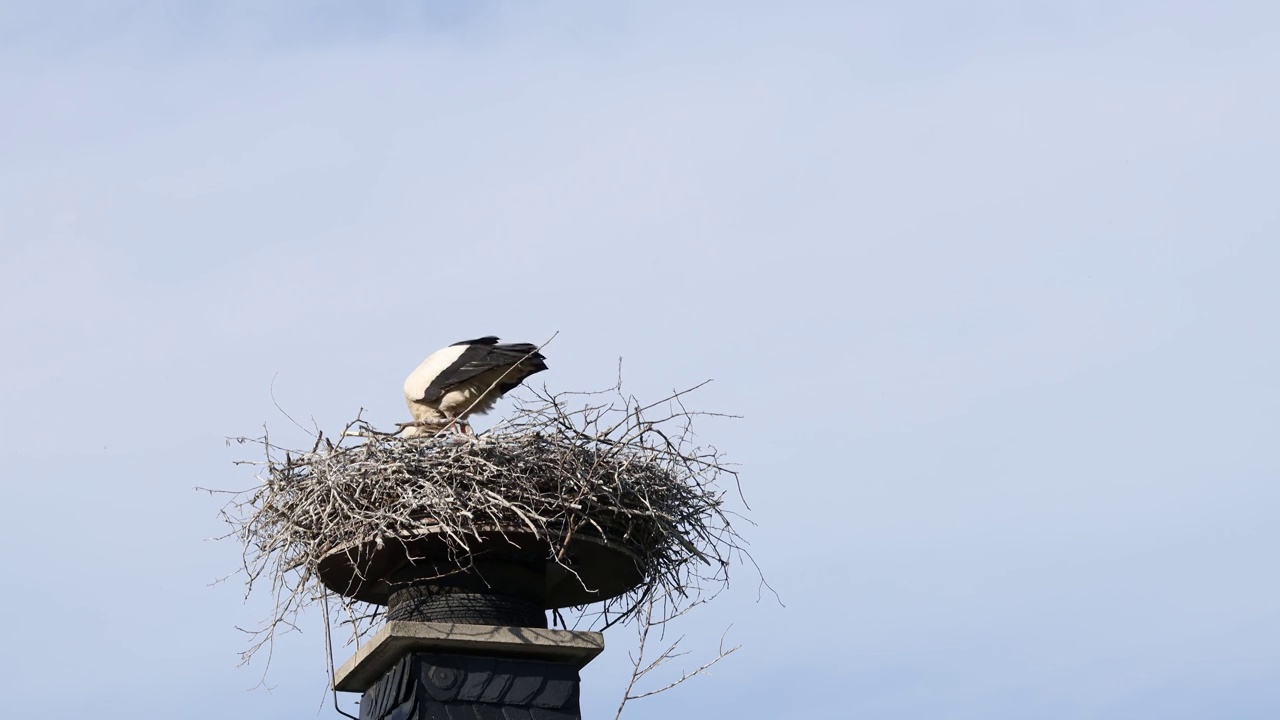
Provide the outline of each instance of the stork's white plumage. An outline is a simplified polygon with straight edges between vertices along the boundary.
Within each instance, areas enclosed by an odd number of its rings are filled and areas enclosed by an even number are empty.
[[[405,401],[415,422],[402,433],[407,437],[433,434],[451,425],[460,430],[466,428],[466,416],[488,412],[500,397],[516,387],[528,377],[547,368],[544,357],[535,345],[527,343],[499,344],[496,336],[485,337],[458,342],[431,354],[407,378],[404,385]]]

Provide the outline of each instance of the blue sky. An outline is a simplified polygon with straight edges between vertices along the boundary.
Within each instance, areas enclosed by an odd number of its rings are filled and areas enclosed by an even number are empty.
[[[306,3],[48,2],[0,6],[0,332],[11,339],[0,361],[5,561],[0,597],[10,622],[4,660],[10,715],[31,716],[338,717],[326,704],[322,641],[316,624],[278,647],[266,690],[253,690],[262,668],[235,669],[241,626],[262,615],[265,601],[208,582],[235,566],[236,548],[217,542],[216,504],[192,486],[241,487],[252,481],[222,439],[270,426],[283,440],[306,441],[273,407],[268,388],[288,411],[334,429],[361,407],[382,425],[404,419],[401,380],[433,348],[482,333],[536,342],[559,330],[544,379],[559,390],[606,386],[623,356],[629,385],[643,397],[712,377],[703,406],[746,416],[703,429],[742,466],[755,555],[787,605],[758,600],[750,574],[686,629],[703,649],[730,623],[741,650],[707,677],[629,708],[630,717],[1091,718],[1274,718],[1280,713],[1278,410],[1280,145],[1280,10],[1265,2],[847,3]],[[584,708],[591,718],[611,714],[627,671],[625,630],[585,673]]]

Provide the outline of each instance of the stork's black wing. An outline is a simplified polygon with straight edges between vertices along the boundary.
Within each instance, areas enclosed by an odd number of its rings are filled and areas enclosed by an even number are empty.
[[[508,374],[498,385],[499,394],[504,394],[520,384],[528,376],[547,369],[544,356],[538,352],[538,346],[528,343],[496,344],[497,337],[488,336],[480,339],[457,344],[468,344],[467,349],[448,367],[437,376],[426,389],[423,399],[428,402],[433,402],[454,387],[482,373],[499,368],[507,368],[520,364],[521,368]]]
[[[497,345],[499,340],[498,336],[485,336],[480,338],[468,340],[460,341],[452,344],[451,347],[465,345]]]

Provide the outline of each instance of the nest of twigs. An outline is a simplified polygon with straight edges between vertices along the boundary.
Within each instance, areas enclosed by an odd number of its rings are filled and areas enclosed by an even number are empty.
[[[729,564],[743,544],[728,519],[725,478],[738,479],[716,448],[697,443],[691,426],[696,418],[715,414],[687,410],[682,400],[698,386],[646,405],[622,393],[620,387],[597,393],[535,393],[532,400],[519,403],[511,417],[477,436],[460,436],[448,430],[432,438],[403,439],[356,419],[332,440],[318,431],[312,448],[299,452],[275,446],[268,437],[232,440],[259,443],[266,449],[255,488],[234,495],[221,513],[243,546],[243,566],[248,592],[267,585],[275,602],[269,620],[249,631],[253,638],[244,661],[272,642],[279,630],[296,628],[298,613],[318,601],[342,610],[334,619],[351,624],[356,642],[372,628],[382,608],[328,592],[320,581],[321,562],[341,548],[372,542],[396,541],[429,531],[447,543],[449,560],[465,571],[473,544],[494,528],[512,528],[534,538],[550,562],[560,562],[574,534],[592,535],[623,546],[635,563],[641,583],[624,594],[571,610],[563,624],[600,629],[633,617],[641,604],[671,614],[707,599],[727,585]]]

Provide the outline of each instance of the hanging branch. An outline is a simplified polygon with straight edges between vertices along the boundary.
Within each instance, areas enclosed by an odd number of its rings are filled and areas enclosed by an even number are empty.
[[[718,651],[715,657],[692,670],[683,671],[680,677],[662,686],[648,690],[640,690],[637,686],[650,673],[674,659],[688,654],[678,650],[683,636],[668,644],[658,657],[646,663],[645,653],[652,633],[656,632],[660,634],[666,624],[682,616],[705,601],[701,600],[689,604],[673,612],[669,612],[655,620],[655,602],[650,598],[644,601],[637,614],[637,625],[638,639],[635,654],[630,656],[633,671],[615,714],[615,720],[620,718],[628,702],[656,695],[670,690],[696,676],[706,673],[711,667],[738,650],[742,646],[736,646],[726,649],[725,644],[728,627],[721,638]]]

